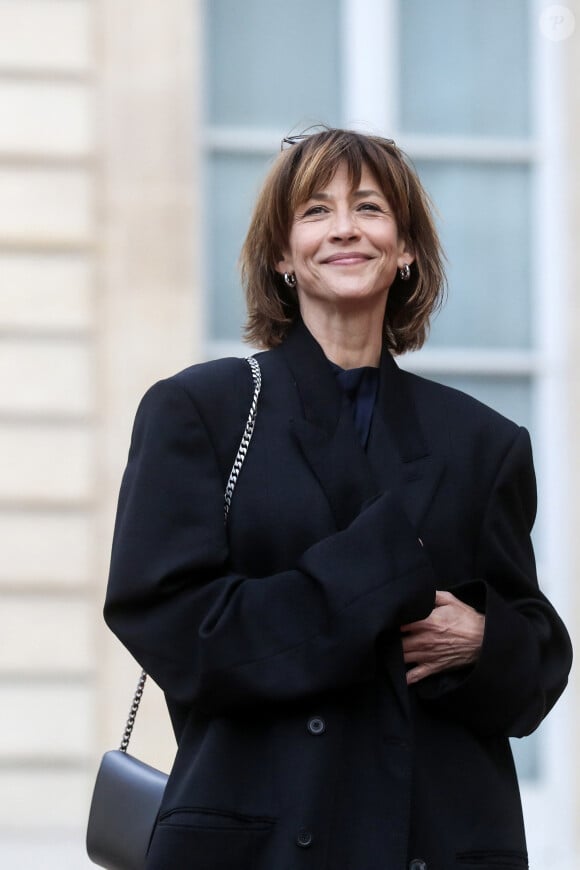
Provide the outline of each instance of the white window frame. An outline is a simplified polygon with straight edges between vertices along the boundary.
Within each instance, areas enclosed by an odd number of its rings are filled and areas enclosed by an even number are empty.
[[[572,280],[565,250],[565,184],[560,130],[565,116],[563,54],[555,52],[553,43],[538,35],[538,22],[543,0],[529,0],[529,19],[534,77],[532,85],[534,139],[528,140],[513,139],[409,136],[398,131],[398,12],[400,0],[343,0],[344,15],[343,40],[346,79],[344,113],[345,125],[392,136],[412,158],[479,160],[521,163],[532,167],[534,211],[532,225],[532,256],[533,344],[529,351],[457,348],[451,350],[427,348],[400,361],[405,368],[426,375],[476,374],[502,376],[527,375],[533,384],[536,465],[541,483],[541,496],[551,508],[544,515],[542,547],[544,562],[539,566],[542,585],[562,614],[571,613],[572,567],[565,543],[566,496],[570,449],[564,428],[567,397],[565,387],[566,352],[563,343],[566,290]],[[538,870],[573,864],[573,789],[571,716],[571,692],[545,722],[540,749],[541,780],[521,783],[531,866]]]

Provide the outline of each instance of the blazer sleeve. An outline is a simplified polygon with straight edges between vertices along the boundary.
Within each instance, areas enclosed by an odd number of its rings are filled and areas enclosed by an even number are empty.
[[[445,673],[426,680],[418,689],[419,695],[455,717],[464,721],[478,733],[523,736],[533,731],[549,711],[565,688],[572,658],[570,638],[561,620],[538,586],[530,534],[536,511],[536,488],[529,434],[520,428],[500,466],[492,486],[484,516],[476,558],[476,575],[480,578],[450,589],[461,599],[485,614],[484,638],[478,661],[471,669]]]
[[[211,441],[191,394],[172,378],[152,386],[138,408],[127,465],[120,492],[105,607],[105,621],[159,686],[178,703],[195,704],[207,713],[217,713],[261,701],[281,702],[302,697],[373,677],[375,641],[384,630],[427,615],[432,609],[435,591],[434,574],[413,530],[393,497],[385,493],[365,508],[349,527],[312,545],[291,569],[255,579],[231,571],[223,512],[223,479]]]

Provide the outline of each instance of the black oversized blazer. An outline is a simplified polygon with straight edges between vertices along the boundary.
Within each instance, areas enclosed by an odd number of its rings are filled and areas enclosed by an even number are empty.
[[[179,748],[150,848],[147,870],[401,870],[415,859],[429,870],[527,867],[519,794],[507,737],[528,734],[542,720],[565,686],[571,655],[567,631],[538,587],[529,533],[535,515],[535,485],[528,433],[468,396],[401,371],[387,352],[382,355],[379,392],[366,454],[358,442],[351,415],[319,346],[300,322],[281,346],[257,356],[264,376],[255,432],[235,493],[227,529],[223,519],[223,491],[247,416],[252,392],[250,369],[243,360],[229,359],[194,366],[153,386],[140,404],[120,496],[105,613],[108,624],[166,693]],[[487,615],[483,647],[476,667],[435,677],[408,690],[398,626],[430,614],[436,588],[449,590]]]

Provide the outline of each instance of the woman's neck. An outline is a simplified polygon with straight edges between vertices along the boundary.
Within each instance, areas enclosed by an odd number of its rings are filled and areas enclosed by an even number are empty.
[[[357,310],[350,312],[331,310],[310,309],[301,312],[304,323],[321,347],[327,358],[345,370],[367,366],[377,367],[379,365],[383,341],[383,333],[382,326],[384,313]]]

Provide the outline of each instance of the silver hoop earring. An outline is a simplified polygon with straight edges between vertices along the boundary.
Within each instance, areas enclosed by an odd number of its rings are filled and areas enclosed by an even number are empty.
[[[411,271],[410,266],[407,262],[399,269],[399,273],[401,280],[406,281],[410,280],[411,275]]]
[[[296,277],[294,273],[285,272],[283,277],[285,282],[287,286],[293,289],[296,287]]]

